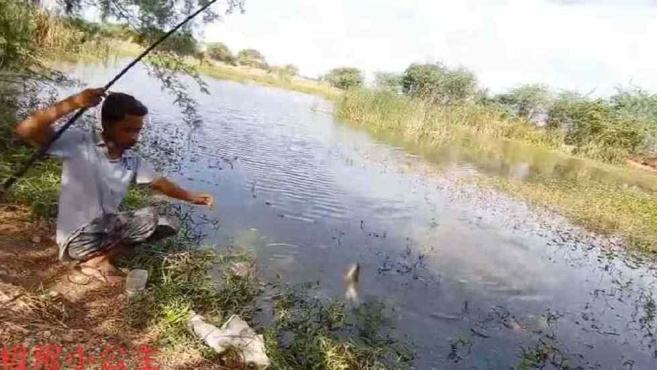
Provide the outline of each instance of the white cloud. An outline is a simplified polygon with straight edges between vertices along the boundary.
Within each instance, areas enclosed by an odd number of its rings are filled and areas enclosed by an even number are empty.
[[[462,65],[474,71],[483,85],[497,91],[525,82],[541,82],[559,88],[587,91],[594,89],[601,94],[611,93],[616,85],[631,82],[657,91],[657,69],[653,66],[657,58],[657,49],[651,46],[657,38],[657,8],[652,0],[621,1],[615,0],[458,0],[451,1],[391,0],[330,1],[298,0],[283,1],[247,0],[245,14],[228,16],[223,22],[207,27],[206,34],[207,41],[225,41],[232,49],[255,48],[263,52],[273,64],[293,63],[299,66],[303,74],[314,76],[340,65],[354,65],[370,73],[381,70],[402,71],[409,63],[439,60],[451,66]]]

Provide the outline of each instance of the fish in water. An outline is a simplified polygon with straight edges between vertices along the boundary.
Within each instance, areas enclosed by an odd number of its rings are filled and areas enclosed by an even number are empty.
[[[360,266],[358,263],[355,263],[350,266],[344,278],[346,290],[345,296],[348,302],[350,302],[354,304],[358,304],[359,300],[358,293]]]

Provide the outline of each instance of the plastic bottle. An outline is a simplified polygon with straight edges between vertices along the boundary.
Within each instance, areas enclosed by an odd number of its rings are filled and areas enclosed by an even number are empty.
[[[148,278],[148,271],[141,269],[133,269],[127,275],[125,288],[128,295],[129,296],[133,295],[139,291],[145,289]]]

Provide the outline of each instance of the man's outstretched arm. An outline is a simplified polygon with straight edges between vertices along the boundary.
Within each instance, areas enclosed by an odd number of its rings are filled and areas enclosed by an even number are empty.
[[[190,192],[178,186],[164,177],[160,177],[151,183],[150,187],[156,191],[173,198],[181,200],[194,204],[212,206],[214,202],[214,200],[212,196],[208,194],[202,194]]]
[[[88,107],[92,107],[100,103],[105,94],[104,89],[100,88],[94,89],[87,89],[77,94],[58,102],[51,106],[32,113],[29,117],[17,124],[15,130],[17,135],[26,142],[38,147],[42,147],[46,145],[53,136],[54,132],[52,124],[64,116],[78,109]]]

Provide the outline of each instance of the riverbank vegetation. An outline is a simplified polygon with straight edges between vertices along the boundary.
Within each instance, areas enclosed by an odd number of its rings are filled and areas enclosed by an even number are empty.
[[[543,85],[523,85],[502,94],[493,95],[478,87],[476,77],[464,68],[451,69],[439,64],[412,64],[401,74],[378,74],[375,88],[349,91],[340,102],[338,109],[340,117],[352,121],[400,131],[410,139],[424,139],[442,142],[453,132],[463,130],[492,137],[524,141],[584,157],[611,163],[623,163],[628,159],[639,159],[651,164],[651,158],[657,158],[657,96],[635,87],[618,89],[617,93],[607,98],[591,98],[575,92],[553,92]]]
[[[337,117],[377,132],[393,133],[410,143],[433,147],[437,150],[447,145],[461,145],[471,152],[468,160],[485,167],[485,160],[495,159],[506,166],[527,165],[530,174],[520,181],[493,171],[490,178],[482,177],[481,184],[497,187],[511,194],[553,209],[596,231],[621,234],[629,240],[631,245],[643,250],[657,252],[657,190],[655,173],[630,168],[624,163],[642,163],[657,168],[657,96],[636,88],[621,89],[609,98],[591,98],[572,92],[555,93],[540,85],[521,86],[504,94],[492,95],[479,89],[474,75],[463,69],[450,69],[438,64],[422,65],[414,64],[401,74],[379,74],[374,88],[348,90],[337,103],[336,112]],[[530,155],[510,161],[507,142],[516,142],[531,147],[533,152],[546,153],[536,162]],[[549,173],[541,172],[536,168],[551,164],[554,170]],[[548,158],[561,158],[556,164]]]

